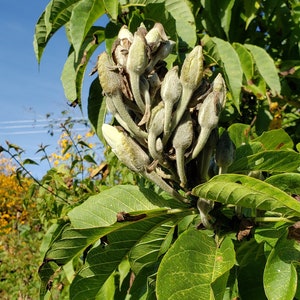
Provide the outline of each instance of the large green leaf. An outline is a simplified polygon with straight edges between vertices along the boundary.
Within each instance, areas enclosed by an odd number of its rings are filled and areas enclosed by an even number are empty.
[[[194,188],[192,193],[196,196],[226,204],[231,204],[254,209],[277,212],[287,216],[300,216],[300,203],[286,193],[271,185],[260,180],[243,175],[227,174],[216,176],[206,183],[205,183]]]
[[[233,101],[237,109],[239,110],[240,96],[242,85],[243,76],[243,72],[239,58],[236,52],[230,43],[218,38],[214,37],[210,39],[216,44],[219,58],[215,58],[218,60],[218,64],[224,69],[226,80],[227,86],[230,91],[232,95]]]
[[[170,299],[174,300],[189,299],[205,300],[212,299],[222,299],[225,291],[229,271],[233,266],[235,262],[235,253],[233,244],[230,238],[225,238],[221,244],[218,246],[213,238],[202,231],[198,231],[194,228],[182,233],[171,248],[163,258],[158,270],[157,279],[157,296],[159,300]]]
[[[33,45],[34,43],[34,50],[39,63],[43,53],[43,52],[47,44],[55,32],[67,23],[70,19],[72,11],[77,2],[81,0],[51,0],[48,4],[45,10],[37,22],[35,29],[34,40]]]
[[[74,48],[76,61],[78,60],[79,54],[83,43],[86,36],[96,21],[105,13],[105,9],[103,1],[95,0],[82,0],[73,8],[72,15],[70,21],[70,33],[72,41],[72,44]]]
[[[76,300],[94,299],[101,287],[121,262],[128,254],[132,247],[148,233],[158,226],[159,226],[171,219],[172,215],[164,213],[160,215],[148,216],[136,222],[124,222],[121,227],[107,235],[108,246],[99,245],[90,250],[87,256],[86,262],[73,281],[70,288],[70,298]]]
[[[228,173],[240,173],[247,172],[255,170],[270,172],[293,172],[300,173],[300,154],[294,151],[282,150],[277,151],[275,150],[268,150],[244,157],[242,157],[234,162],[228,169]]]
[[[65,63],[62,73],[61,78],[65,93],[66,98],[70,101],[74,101],[76,100],[81,104],[81,93],[83,81],[84,76],[88,62],[93,53],[104,40],[105,38],[104,32],[104,28],[95,26],[91,28],[88,34],[86,35],[85,40],[80,49],[79,57],[77,60],[75,53],[72,49]]]
[[[274,95],[276,94],[280,94],[281,88],[280,80],[279,79],[278,72],[276,68],[273,60],[271,57],[264,49],[254,45],[246,44],[245,43],[245,47],[250,50],[250,51],[253,56],[257,68],[259,72],[262,76]]]
[[[268,257],[264,273],[264,286],[266,294],[269,300],[282,300],[280,299],[291,300],[293,299],[297,289],[297,272],[293,262],[298,263],[300,259],[300,250],[299,243],[292,239],[287,239],[286,234],[278,241],[276,245],[273,249]]]

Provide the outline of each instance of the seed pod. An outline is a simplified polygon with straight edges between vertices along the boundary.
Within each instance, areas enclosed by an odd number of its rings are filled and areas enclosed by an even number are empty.
[[[149,83],[147,80],[144,76],[140,76],[140,91],[143,96],[145,104],[145,112],[141,120],[138,124],[140,126],[148,122],[150,118],[151,114],[151,100],[149,90]]]
[[[152,110],[151,117],[149,124],[148,133],[148,149],[150,154],[154,160],[157,160],[162,161],[162,158],[161,153],[157,152],[156,145],[157,138],[158,138],[160,134],[162,134],[164,126],[163,119],[164,121],[164,108],[162,103],[158,105]]]
[[[165,110],[164,123],[164,134],[163,143],[166,143],[170,135],[171,129],[171,119],[174,105],[177,103],[181,95],[182,90],[182,86],[178,76],[178,67],[176,66],[169,70],[165,76],[161,86],[161,97],[164,103]]]
[[[181,186],[185,186],[187,182],[187,180],[185,172],[185,153],[192,143],[193,139],[193,125],[191,117],[189,113],[186,113],[179,124],[174,133],[174,136],[172,142],[176,152],[176,162],[178,175],[180,179],[181,183]]]
[[[126,25],[123,25],[119,31],[117,40],[113,43],[112,48],[112,57],[116,65],[117,65],[121,72],[125,71],[126,69],[127,59],[128,55],[128,51],[133,41],[133,36],[131,32],[128,29]]]
[[[129,128],[129,132],[133,132],[137,137],[147,138],[147,133],[143,131],[137,126],[128,112],[122,98],[121,89],[121,75],[114,71],[114,66],[108,56],[106,52],[103,52],[98,59],[98,65],[99,79],[104,93],[107,97],[106,101],[107,103],[110,101],[114,103],[107,108],[111,109],[117,112],[119,116],[123,121],[119,123],[127,123],[125,129]]]
[[[143,74],[147,66],[148,62],[147,48],[146,41],[143,35],[139,29],[135,32],[132,44],[129,50],[127,62],[127,68],[128,72],[133,72],[138,75],[139,75]]]
[[[222,134],[217,144],[215,158],[216,162],[219,167],[219,174],[222,174],[227,172],[227,168],[233,163],[235,155],[235,146],[230,137],[227,131],[225,130]]]
[[[123,132],[119,131],[114,127],[107,124],[102,124],[102,132],[104,137],[120,161],[133,171],[141,174],[148,179],[159,186],[163,190],[168,193],[181,203],[189,203],[189,201],[170,186],[155,172],[148,173],[146,170],[149,164],[150,160],[148,156],[138,144],[132,139]]]
[[[180,121],[184,113],[188,106],[190,100],[194,91],[199,87],[203,76],[203,57],[202,48],[199,44],[188,54],[184,61],[181,72],[180,79],[182,86],[182,95],[177,107],[172,123],[171,130],[172,132],[176,127]]]
[[[168,39],[165,32],[163,25],[160,23],[155,23],[155,24],[151,30],[147,33],[145,37],[148,45],[149,45],[150,48],[152,53],[156,51],[160,45],[161,42],[163,41],[167,41]]]
[[[142,113],[146,112],[145,111],[145,105],[141,97],[140,90],[140,77],[144,72],[148,64],[148,60],[147,49],[146,41],[140,29],[135,32],[133,42],[129,50],[127,61],[126,69],[128,73],[130,78],[131,90],[137,105]]]
[[[155,99],[157,92],[159,89],[161,85],[161,81],[160,81],[159,77],[156,72],[154,72],[148,75],[148,80],[150,87],[150,95],[151,103],[153,104],[155,101]]]
[[[203,76],[203,57],[202,46],[198,45],[187,55],[182,66],[181,72],[180,79],[184,88],[187,88],[194,91],[195,90],[199,87]]]
[[[197,140],[197,143],[193,151],[191,158],[192,159],[196,158],[205,145],[212,130],[217,127],[219,121],[219,117],[222,109],[225,103],[226,89],[225,83],[223,79],[221,74],[218,74],[213,83],[213,88],[211,93],[206,97],[204,101],[201,105],[199,111],[198,118],[198,122],[201,128],[200,134]]]
[[[97,66],[100,84],[101,84],[103,91],[104,94],[110,96],[115,94],[121,90],[121,79],[119,74],[113,71],[114,67],[115,67],[106,52],[104,52],[98,56]]]
[[[154,68],[156,64],[160,61],[164,60],[172,51],[175,45],[175,42],[170,40],[168,40],[163,42],[162,42],[156,52],[153,54],[145,72],[148,73],[150,73]]]
[[[119,160],[123,163],[131,170],[138,173],[143,172],[148,164],[151,162],[148,156],[137,143],[124,133],[112,126],[107,124],[102,124],[102,132],[104,137],[107,142],[111,147],[113,152],[115,153]]]

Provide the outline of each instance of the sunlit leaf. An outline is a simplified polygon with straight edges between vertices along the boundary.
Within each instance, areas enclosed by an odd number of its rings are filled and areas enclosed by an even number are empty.
[[[159,300],[170,299],[178,300],[185,299],[196,299],[200,300],[215,299],[222,299],[225,291],[229,271],[233,266],[235,262],[235,254],[233,244],[230,238],[225,238],[219,247],[213,238],[206,233],[194,229],[190,229],[179,236],[175,243],[163,258],[158,270],[157,279],[157,296]]]
[[[243,175],[227,174],[215,176],[208,182],[198,186],[193,189],[193,194],[199,197],[206,198],[204,199],[220,202],[226,204],[231,204],[240,206],[250,208],[281,213],[287,216],[289,215],[294,216],[300,216],[300,203],[290,196],[281,190],[263,181]]]
[[[191,48],[195,46],[197,40],[196,31],[195,21],[194,16],[192,12],[191,7],[187,1],[177,0],[168,0],[164,1],[160,0],[130,0],[129,3],[133,5],[136,4],[143,5],[147,5],[145,8],[146,11],[148,6],[151,7],[151,11],[146,12],[146,18],[148,14],[149,15],[153,16],[152,20],[163,23],[167,34],[174,38],[174,36],[178,36],[179,47],[184,48],[190,47]],[[167,20],[163,21],[165,18],[165,10],[170,14],[175,21],[175,29],[173,24]],[[152,6],[152,4],[158,4],[161,8],[157,13],[153,14],[153,9],[155,9],[155,5]],[[164,5],[165,9],[162,7]]]
[[[105,8],[106,11],[111,18],[112,20],[116,21],[118,16],[119,1],[117,0],[103,0]]]
[[[294,143],[293,145],[293,141],[291,138],[286,132],[285,130],[281,129],[277,129],[265,132],[264,132],[258,137],[252,140],[252,142],[260,142],[265,150],[284,150],[293,149]]]
[[[245,47],[250,50],[251,54],[252,54],[258,70],[267,84],[270,88],[273,94],[280,94],[281,88],[280,79],[279,81],[278,71],[275,66],[273,59],[271,57],[264,49],[254,45],[246,44],[245,43]]]
[[[33,45],[34,45],[34,49],[38,63],[40,63],[41,58],[45,48],[47,44],[56,31],[66,24],[70,19],[72,11],[74,7],[80,0],[69,0],[65,1],[59,0],[51,0],[48,4],[44,11],[37,22],[35,28],[34,40]]]
[[[75,53],[72,49],[65,63],[61,78],[65,93],[66,98],[71,101],[77,100],[80,106],[81,104],[81,94],[84,76],[86,70],[87,64],[90,58],[99,45],[104,41],[104,28],[100,27],[92,27],[87,35],[85,41],[80,49],[79,58],[77,61],[75,57]]]
[[[269,172],[293,172],[300,173],[300,154],[296,152],[292,151],[284,150],[267,150],[269,151],[264,151],[251,155],[242,157],[233,162],[233,164],[228,168],[228,172],[233,173],[239,173],[257,170]]]
[[[239,43],[233,43],[233,46],[239,57],[241,64],[242,69],[246,79],[247,83],[249,83],[249,81],[253,79],[254,73],[254,62],[253,58],[251,54],[247,49],[246,47]]]
[[[292,194],[300,195],[300,174],[294,173],[286,173],[282,174],[274,175],[266,179],[265,182],[269,183],[286,192]]]
[[[211,39],[216,45],[219,57],[218,64],[224,69],[226,80],[227,86],[230,91],[232,95],[233,100],[236,107],[239,111],[240,95],[242,86],[243,72],[239,58],[236,52],[229,42],[223,40],[215,37],[211,38]]]
[[[103,1],[93,0],[82,0],[74,7],[70,21],[70,31],[72,42],[74,49],[76,62],[80,56],[80,50],[86,36],[91,29],[94,24],[97,20],[99,18],[105,13],[105,9]]]
[[[298,262],[300,259],[300,252],[299,243],[292,239],[288,239],[284,235],[277,243],[273,249],[268,257],[264,273],[264,286],[266,294],[269,300],[282,300],[280,299],[290,300],[294,299],[297,287],[297,272],[293,262]]]
[[[131,264],[132,269],[136,275],[139,273],[141,269],[157,262],[159,257],[167,251],[172,241],[176,223],[175,219],[168,222],[170,223],[165,223],[151,231],[149,234],[141,239],[130,252],[129,257]]]

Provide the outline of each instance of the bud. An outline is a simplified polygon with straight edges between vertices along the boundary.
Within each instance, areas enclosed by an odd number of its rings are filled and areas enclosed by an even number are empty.
[[[235,156],[235,146],[231,139],[227,131],[225,130],[222,134],[217,144],[215,158],[216,162],[220,169],[219,168],[219,173],[226,173],[228,167],[233,163]]]
[[[212,201],[204,199],[205,198],[199,198],[197,202],[197,208],[198,208],[201,220],[202,223],[205,228],[210,229],[212,228],[212,224],[210,223],[211,219],[210,215],[209,217],[209,213],[213,208],[214,204]]]
[[[120,45],[124,48],[128,50],[133,42],[133,34],[129,31],[127,26],[125,25],[123,25],[120,30],[118,34],[118,38],[120,41]]]

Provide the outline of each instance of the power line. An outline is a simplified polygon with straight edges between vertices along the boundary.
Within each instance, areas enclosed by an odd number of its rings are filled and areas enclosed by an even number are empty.
[[[8,132],[1,133],[1,135],[22,135],[33,134],[48,133],[48,131],[51,132],[60,132],[63,130],[59,129],[55,129],[51,130],[47,130],[49,131],[43,130],[45,131],[41,130],[25,131]],[[85,131],[88,129],[84,127],[85,128],[76,128],[75,131]]]
[[[4,121],[0,121],[0,124],[8,124],[25,123],[30,123],[30,122],[34,123],[45,122],[49,123],[54,122],[60,122],[68,120],[70,118],[64,118],[52,119],[48,118],[50,119],[36,119],[27,120],[29,119],[23,120],[14,120]],[[71,120],[82,121],[87,121],[89,120],[84,118],[78,117],[72,117]]]

